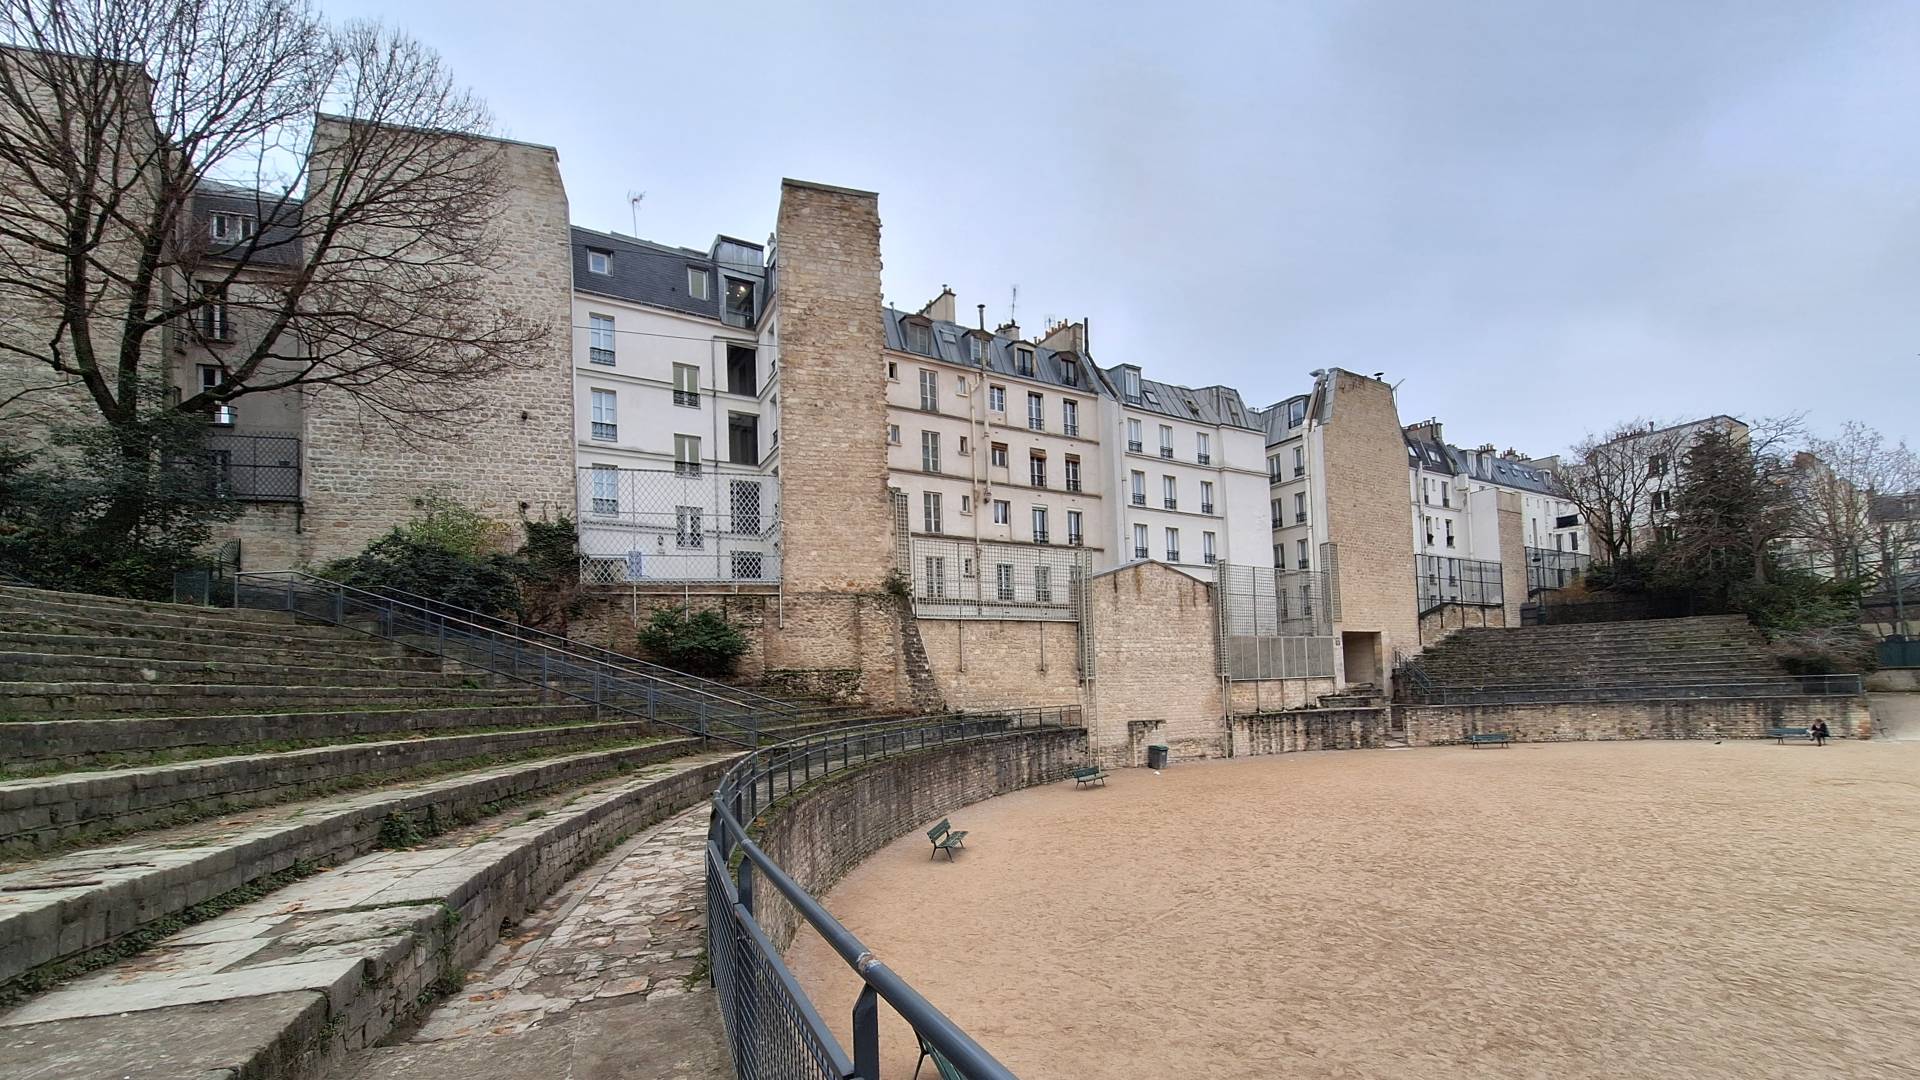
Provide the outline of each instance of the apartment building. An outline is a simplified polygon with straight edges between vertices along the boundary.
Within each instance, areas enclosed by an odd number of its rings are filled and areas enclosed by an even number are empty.
[[[963,327],[955,321],[955,295],[945,289],[934,301],[911,313],[888,307],[884,313],[889,485],[905,498],[915,592],[925,609],[928,601],[952,601],[1013,615],[1026,608],[1063,607],[1068,601],[1068,584],[1076,568],[1110,563],[1103,526],[1110,473],[1100,451],[1099,403],[1103,388],[1096,370],[1071,332],[1046,338],[1051,344],[1024,340],[1017,325]]]
[[[704,252],[574,227],[572,231],[572,361],[581,548],[590,581],[761,581],[778,578],[778,399],[775,330],[767,297],[768,269],[762,245],[719,235]]]
[[[1151,559],[1169,563],[1205,580],[1213,580],[1212,567],[1222,562],[1264,566],[1269,556],[1269,527],[1262,512],[1266,485],[1263,468],[1264,427],[1235,390],[1219,385],[1197,388],[1147,379],[1138,365],[1122,364],[1100,371],[1108,393],[1101,398],[1103,439],[1116,487],[1107,528],[1115,564]]]
[[[1306,436],[1309,395],[1300,394],[1258,411],[1265,436],[1268,514],[1271,526],[1272,564],[1275,568],[1298,571],[1314,569],[1316,550],[1312,527],[1314,502],[1310,476],[1313,472],[1311,445]]]

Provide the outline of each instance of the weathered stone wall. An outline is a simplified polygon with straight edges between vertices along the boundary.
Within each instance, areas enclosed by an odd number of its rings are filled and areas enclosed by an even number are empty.
[[[300,505],[288,503],[250,504],[237,519],[215,528],[212,539],[216,545],[224,540],[235,539],[240,542],[241,570],[249,572],[279,570],[295,568],[308,561],[304,543],[303,513]]]
[[[800,886],[818,899],[857,864],[891,841],[983,799],[1066,778],[1072,768],[1086,763],[1085,739],[1078,731],[1021,732],[905,756],[831,779],[773,813],[757,838],[758,845]],[[756,917],[777,948],[785,949],[798,926],[797,915],[776,890],[763,887],[755,891]]]
[[[1388,707],[1306,710],[1270,715],[1233,717],[1228,723],[1234,757],[1315,750],[1372,748],[1384,746],[1391,732],[1391,711]]]
[[[1520,608],[1527,598],[1527,569],[1522,498],[1518,493],[1504,490],[1497,493],[1498,536],[1504,606],[1505,626],[1520,626]]]
[[[960,709],[1071,704],[1081,702],[1077,627],[1075,623],[1025,620],[978,620],[918,619],[918,626],[927,654],[931,674],[938,683],[949,707]]]
[[[1520,621],[1517,615],[1509,622],[1506,607],[1486,607],[1478,605],[1444,604],[1420,616],[1418,634],[1423,648],[1430,648],[1445,639],[1453,630],[1469,628],[1519,626]]]
[[[1655,700],[1634,702],[1577,702],[1435,706],[1398,706],[1411,746],[1462,742],[1468,733],[1507,732],[1521,742],[1632,739],[1762,738],[1770,727],[1807,727],[1817,719],[1825,719],[1835,738],[1870,738],[1873,727],[1865,699],[1838,696]]]
[[[1337,680],[1329,676],[1321,678],[1234,681],[1230,683],[1230,711],[1236,716],[1303,708],[1314,704],[1321,695],[1335,693]]]
[[[1332,374],[1332,410],[1322,429],[1328,540],[1337,545],[1340,616],[1336,634],[1378,634],[1377,672],[1345,672],[1350,683],[1384,679],[1395,647],[1410,653],[1420,648],[1411,556],[1407,546],[1407,450],[1391,389],[1386,383],[1341,370]]]
[[[649,624],[658,610],[716,611],[742,633],[749,646],[735,670],[735,678],[748,682],[765,676],[766,627],[774,615],[777,597],[771,591],[723,592],[663,589],[623,590],[616,586],[593,590],[583,611],[569,623],[568,635],[574,639],[627,655],[642,656],[636,639],[640,628]]]
[[[1092,755],[1104,766],[1132,765],[1144,760],[1145,745],[1166,743],[1178,757],[1219,757],[1228,751],[1215,638],[1215,613],[1210,586],[1159,563],[1130,564],[1093,577],[1088,584],[1095,654],[1095,677],[1088,683],[1084,706]]]
[[[487,277],[494,301],[549,326],[551,337],[539,363],[464,389],[482,404],[451,430],[399,430],[342,394],[320,390],[307,401],[305,424],[306,531],[301,542],[306,560],[321,561],[352,553],[388,528],[417,514],[423,496],[443,493],[502,521],[574,512],[573,381],[570,347],[571,269],[567,199],[553,149],[516,143],[498,143],[509,193],[497,220],[505,255]],[[317,127],[313,169],[325,168],[327,144],[339,138],[336,121],[322,121]]]

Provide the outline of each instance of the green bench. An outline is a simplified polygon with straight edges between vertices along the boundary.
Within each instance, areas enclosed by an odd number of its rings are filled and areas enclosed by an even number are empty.
[[[943,819],[926,833],[934,847],[929,859],[937,857],[944,850],[952,861],[954,850],[964,848],[965,831],[952,831],[949,819]]]
[[[1510,747],[1512,740],[1512,735],[1507,732],[1486,732],[1482,733],[1471,733],[1466,736],[1466,740],[1470,747],[1476,749],[1484,745],[1491,746]]]
[[[1094,766],[1074,768],[1071,774],[1077,785],[1085,785],[1090,786],[1096,782],[1104,786],[1104,781],[1108,774],[1099,768]]]
[[[1805,727],[1777,727],[1768,729],[1767,735],[1776,739],[1777,744],[1784,744],[1785,740],[1790,738],[1804,740],[1812,742],[1812,735],[1810,729]]]
[[[933,1060],[941,1080],[967,1080],[963,1073],[937,1049],[930,1044],[924,1037],[919,1037],[920,1057],[912,1077],[917,1080],[920,1069],[929,1058]]]

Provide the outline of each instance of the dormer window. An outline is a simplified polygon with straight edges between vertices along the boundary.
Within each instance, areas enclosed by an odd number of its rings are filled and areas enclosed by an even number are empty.
[[[1123,369],[1123,396],[1130,402],[1138,402],[1141,397],[1140,375],[1138,371],[1131,368]]]
[[[691,299],[702,300],[708,299],[710,294],[710,278],[707,270],[703,268],[689,267],[687,273],[688,294]]]
[[[600,250],[588,249],[587,262],[589,272],[601,275],[610,275],[611,252]]]
[[[1017,373],[1024,376],[1032,376],[1034,372],[1034,353],[1031,348],[1019,347],[1015,349]]]
[[[931,327],[929,325],[910,321],[904,325],[904,337],[907,350],[922,355],[933,356]]]
[[[968,338],[968,350],[970,360],[979,364],[983,360],[984,344],[982,337],[971,335]]]
[[[1071,386],[1079,385],[1078,367],[1077,360],[1072,357],[1063,357],[1062,362],[1062,379],[1065,384]]]
[[[222,212],[216,212],[209,215],[209,228],[211,239],[227,243],[241,242],[254,237],[256,229],[256,218],[250,215]]]

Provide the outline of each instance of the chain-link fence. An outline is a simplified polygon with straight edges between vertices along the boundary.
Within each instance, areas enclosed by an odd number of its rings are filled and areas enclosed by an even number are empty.
[[[1091,559],[1085,548],[1018,544],[913,535],[909,544],[915,614],[922,617],[966,619],[1027,619],[1073,621],[1079,618],[1079,593],[1091,571]]]
[[[1565,589],[1584,574],[1592,560],[1588,553],[1529,547],[1525,549],[1527,564],[1529,596],[1543,591]]]
[[[778,478],[759,473],[708,465],[661,469],[625,469],[594,466],[580,469],[578,515],[583,581],[599,584],[647,581],[772,583],[780,580]]]
[[[1416,556],[1416,578],[1420,611],[1424,613],[1442,604],[1460,604],[1482,606],[1501,606],[1504,602],[1501,562],[1437,556]]]
[[[1216,566],[1216,602],[1219,611],[1222,673],[1235,680],[1323,677],[1334,675],[1333,616],[1329,575],[1323,571],[1294,571],[1223,563]]]

